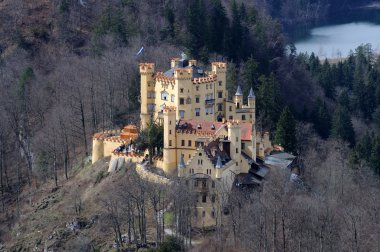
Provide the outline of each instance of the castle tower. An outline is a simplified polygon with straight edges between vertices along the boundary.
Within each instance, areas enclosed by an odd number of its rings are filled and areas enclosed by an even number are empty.
[[[235,95],[235,104],[237,109],[240,109],[242,107],[243,103],[243,94],[240,86],[239,84],[236,92]]]
[[[250,92],[248,96],[248,107],[252,109],[252,119],[251,123],[255,124],[255,100],[256,98],[252,88],[251,87]]]
[[[221,176],[222,170],[222,165],[223,167],[222,161],[220,155],[218,155],[216,166],[215,165],[216,171],[216,175],[215,175],[217,179],[219,179],[223,176]]]
[[[154,97],[150,95],[148,97],[148,92],[154,92],[154,81],[155,65],[152,63],[141,63],[139,66],[140,70],[141,80],[141,89],[140,96],[141,110],[140,114],[141,124],[141,129],[142,129],[148,124],[151,114],[155,111],[152,111],[153,107],[149,105],[154,103],[149,97]]]
[[[180,177],[184,177],[185,175],[185,169],[186,167],[184,159],[184,155],[182,154],[181,153],[180,163],[179,161],[178,170],[178,176]]]
[[[175,101],[175,105],[177,109],[176,114],[176,118],[181,118],[181,112],[183,115],[183,119],[191,119],[194,115],[195,113],[192,109],[191,104],[190,106],[185,102],[184,104],[180,104],[180,98],[184,98],[186,102],[187,97],[192,97],[192,94],[188,92],[190,91],[191,93],[191,88],[193,84],[192,83],[193,69],[191,68],[176,68],[174,71],[174,76],[176,92],[178,98]],[[180,64],[181,62],[185,64],[189,64],[180,60]],[[188,60],[183,60],[186,61]]]
[[[103,139],[94,137],[93,140],[92,158],[92,164],[93,164],[98,160],[104,157],[104,146]]]
[[[164,131],[164,139],[163,162],[163,168],[165,173],[170,174],[174,174],[177,169],[177,165],[176,142],[176,109],[172,107],[165,107],[163,112],[164,116],[164,125],[163,123]]]
[[[223,62],[212,62],[212,73],[216,75],[217,77],[217,81],[215,91],[215,102],[216,108],[215,106],[215,111],[219,111],[219,108],[221,108],[221,111],[225,111],[224,104],[224,99],[228,98],[228,93],[226,87],[226,82],[227,64]],[[217,115],[217,113],[214,114]]]
[[[237,170],[240,164],[241,154],[241,126],[239,122],[237,121],[233,121],[229,123],[228,124],[228,140],[230,140],[230,155],[231,159],[235,161],[237,164],[237,168],[236,166]]]

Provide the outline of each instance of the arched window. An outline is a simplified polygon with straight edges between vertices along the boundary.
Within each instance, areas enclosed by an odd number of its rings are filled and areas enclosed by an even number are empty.
[[[186,101],[187,104],[191,104],[191,98],[189,96]]]

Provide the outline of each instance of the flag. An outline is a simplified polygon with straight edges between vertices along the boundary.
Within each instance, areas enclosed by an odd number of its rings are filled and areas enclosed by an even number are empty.
[[[144,50],[144,47],[141,47],[139,51],[137,52],[136,56],[138,56],[142,54],[143,54]]]

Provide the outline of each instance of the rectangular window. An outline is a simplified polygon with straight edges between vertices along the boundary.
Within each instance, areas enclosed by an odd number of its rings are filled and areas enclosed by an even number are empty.
[[[151,92],[148,92],[148,98],[151,98]]]
[[[220,91],[218,93],[218,98],[223,98],[223,93],[224,92]]]
[[[183,110],[178,111],[180,112],[180,118],[183,119],[184,117],[185,111]]]
[[[246,120],[246,116],[244,115],[242,115],[242,120]]]
[[[172,140],[169,140],[169,146],[172,146]]]
[[[213,204],[215,201],[215,195],[212,195],[211,200]]]
[[[202,213],[202,217],[205,217],[206,213],[204,210]]]
[[[236,140],[237,143],[239,140],[239,138],[238,137],[235,138]]]
[[[199,86],[196,86],[196,91],[199,91]]]
[[[168,98],[169,94],[165,91],[161,93],[161,99],[164,100],[168,100]]]
[[[209,112],[211,114],[213,114],[213,107],[210,107]]]
[[[195,112],[196,116],[200,116],[200,108],[196,108],[195,110],[196,114]]]
[[[206,110],[206,115],[208,115],[209,110],[206,106],[205,112]]]
[[[180,105],[183,105],[184,103],[184,98],[180,98]]]
[[[196,103],[199,103],[200,101],[200,96],[198,95],[195,97]]]
[[[236,153],[238,153],[238,148],[236,148]]]
[[[185,140],[181,140],[181,146],[185,146]]]
[[[229,106],[229,111],[232,111],[232,106]]]
[[[222,81],[219,81],[218,85],[219,83],[219,86],[222,86]]]
[[[242,142],[241,145],[241,149],[244,150],[245,148],[245,143]]]
[[[206,203],[207,199],[207,197],[204,193],[202,196],[202,202],[205,203]]]
[[[223,111],[223,105],[224,104],[220,103],[218,105],[218,111]]]
[[[153,98],[156,98],[156,92],[153,92]]]
[[[203,180],[202,183],[202,188],[207,188],[207,181]]]
[[[184,89],[182,87],[180,90],[180,93],[183,93],[184,91]]]
[[[233,120],[233,116],[229,116],[229,120]]]
[[[188,146],[191,147],[192,141],[190,140],[188,140]]]
[[[171,130],[169,130],[169,134],[172,134]]]

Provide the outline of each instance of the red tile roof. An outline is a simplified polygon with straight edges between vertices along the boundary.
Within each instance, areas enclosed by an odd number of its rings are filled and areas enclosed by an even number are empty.
[[[178,132],[188,133],[193,134],[215,134],[220,128],[225,127],[227,130],[227,125],[228,121],[222,122],[215,121],[199,120],[190,119],[186,120],[181,119],[179,124],[180,126],[176,128]],[[250,123],[240,123],[241,127],[241,139],[244,141],[250,141],[252,138],[252,124]],[[201,127],[199,128],[196,126],[200,125]],[[214,129],[213,130],[212,125],[214,125]],[[183,125],[187,125],[186,127]]]

